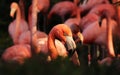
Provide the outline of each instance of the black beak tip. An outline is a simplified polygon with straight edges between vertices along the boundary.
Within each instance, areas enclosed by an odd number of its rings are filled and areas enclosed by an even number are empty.
[[[74,55],[75,50],[71,49],[66,51],[68,51],[68,56],[71,57],[72,57],[73,53]]]
[[[100,28],[102,24],[101,20],[100,19],[99,24]]]

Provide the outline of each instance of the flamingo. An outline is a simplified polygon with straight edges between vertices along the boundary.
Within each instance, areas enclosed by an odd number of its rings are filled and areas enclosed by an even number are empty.
[[[38,30],[37,29],[37,25],[36,27],[37,21],[37,12],[38,14],[37,8],[38,10],[37,3],[38,1],[37,0],[33,0],[32,5],[33,6],[30,6],[28,18],[28,22],[30,30],[26,31],[27,32],[22,33],[19,39],[19,43],[22,44],[31,44],[34,50],[33,52],[37,53],[37,54],[41,52],[41,50],[47,49],[46,48],[46,46],[42,46],[45,44],[47,36],[47,34]],[[31,9],[32,8],[34,9]]]
[[[34,35],[32,37],[32,43],[31,40],[31,32],[29,30],[25,32],[21,34],[21,35],[18,42],[20,43],[18,44],[29,44],[30,46],[31,42],[34,48],[34,51],[32,52],[36,52],[34,53],[39,54],[41,52],[46,54],[47,46],[46,48],[46,43],[48,35],[43,32],[38,31],[34,33]],[[36,36],[37,34],[37,38]],[[27,37],[26,38],[26,36],[27,36]]]
[[[36,9],[34,10],[37,10],[34,12],[41,13],[42,13],[44,17],[44,18],[43,22],[44,21],[43,26],[44,27],[40,29],[44,29],[42,30],[46,31],[46,28],[45,28],[47,21],[47,16],[48,10],[50,6],[50,0],[37,0]],[[32,4],[29,8],[29,13],[28,20],[30,23],[29,24],[29,25],[33,24],[29,21],[31,21],[31,19],[32,9],[35,9],[33,8],[32,7]],[[30,30],[32,28],[30,25]],[[36,0],[32,0],[34,1]],[[38,20],[38,22],[39,22],[39,21]],[[41,25],[41,27],[42,27],[42,26]]]
[[[120,25],[120,6],[119,6],[116,4],[115,8],[116,8],[117,13],[117,17],[118,27],[118,33],[119,31],[120,26],[119,28]],[[120,3],[120,0],[112,0],[112,4],[113,3],[118,3],[116,2]]]
[[[50,18],[54,15],[57,15],[61,17],[62,18],[62,22],[66,21],[65,20],[65,16],[70,15],[68,16],[72,16],[71,17],[76,15],[76,12],[77,6],[72,3],[73,2],[67,1],[62,1],[64,2],[59,2],[54,5],[50,11],[48,15],[48,19],[52,19]]]
[[[84,38],[83,43],[85,44],[89,44],[94,43],[98,45],[105,46],[103,47],[107,48],[108,51],[109,47],[108,49],[109,46],[106,44],[110,43],[107,41],[108,37],[111,39],[109,39],[111,45],[112,39],[111,40],[112,33],[108,35],[110,36],[108,36],[106,28],[107,28],[107,20],[105,19],[103,19],[102,23],[102,27],[99,27],[99,25],[97,21],[96,21],[88,26],[89,27],[85,27],[87,28],[83,30],[82,34]],[[117,25],[116,21],[112,20],[114,21],[111,21],[111,25],[112,27],[111,31],[115,31],[115,29],[117,26]],[[110,56],[110,53],[109,50],[107,55]],[[113,46],[110,46],[110,50],[111,49],[112,49]],[[111,55],[112,55],[112,51],[111,50]],[[114,57],[113,55],[112,57]],[[114,54],[114,51],[113,52]]]
[[[12,46],[11,46],[6,49],[2,55],[2,57],[1,57],[4,61],[8,63],[13,62],[17,62],[18,64],[22,64],[26,61],[24,60],[27,59],[31,57],[31,52],[30,45],[26,44],[16,44]]]
[[[47,30],[48,28],[48,32],[47,33],[50,31],[53,26],[59,23],[60,23],[64,23],[64,21],[70,17],[72,17],[76,16],[76,13],[77,7],[73,2],[67,1],[61,1],[63,2],[59,2],[57,3],[53,6],[48,14],[48,22],[49,20],[48,24],[47,28],[48,26]],[[59,22],[58,21],[57,19],[56,21],[56,17],[57,18],[61,19],[61,21],[59,20]],[[54,21],[54,24],[52,24],[52,21]],[[54,19],[55,17],[55,20]],[[49,27],[49,25],[50,25],[50,26]]]
[[[107,46],[110,57],[111,56],[115,57],[115,55],[112,41],[112,36],[109,35],[112,34],[111,25],[110,26],[111,18],[112,20],[115,16],[115,8],[110,4],[100,4],[102,5],[98,5],[91,10],[90,13],[94,13],[98,15],[98,16],[102,16],[102,14],[104,18],[104,15],[107,19],[107,26],[108,24],[107,28],[108,32],[107,30]],[[103,8],[106,7],[108,8]],[[110,42],[110,40],[111,40],[111,41]]]
[[[19,37],[21,34],[22,33],[28,30],[28,25],[26,21],[22,18],[21,19],[21,14],[20,9],[17,3],[16,2],[12,2],[14,3],[11,3],[11,9],[10,16],[13,17],[14,17],[15,11],[16,13],[16,19],[12,22],[10,24],[8,30],[10,35],[13,40],[14,44],[17,44],[18,42]]]
[[[85,16],[91,9],[97,5],[102,4],[109,4],[109,1],[107,0],[98,0],[100,1],[96,0],[88,0],[87,3],[80,5],[79,6],[81,10],[81,17]]]
[[[50,55],[51,59],[53,59],[53,60],[57,58],[59,55],[60,57],[59,51],[57,49],[58,46],[56,46],[55,39],[56,39],[60,40],[63,44],[64,45],[68,46],[65,48],[67,49],[61,49],[60,51],[64,52],[64,56],[65,55],[69,56],[67,55],[74,53],[74,49],[76,48],[76,45],[72,37],[72,33],[70,29],[67,25],[63,24],[58,24],[54,26],[50,32],[48,36],[48,51]],[[80,64],[79,59],[78,61],[78,56],[75,54],[77,53],[73,54],[72,59],[73,57],[72,61],[75,63]],[[65,51],[62,51],[63,50]]]
[[[83,41],[83,37],[81,33],[79,28],[79,24],[81,19],[80,14],[80,9],[78,8],[77,12],[77,16],[74,18],[70,18],[68,19],[63,23],[70,27],[70,28],[72,32],[74,40],[75,38],[75,40],[77,44],[78,40],[82,42]],[[77,39],[78,38],[80,39]]]
[[[117,25],[116,21],[113,21],[113,17],[115,16],[115,10],[113,6],[109,4],[101,4],[99,5],[95,6],[97,7],[92,8],[90,12],[85,17],[84,16],[82,21],[81,19],[80,28],[82,29],[82,33],[84,38],[84,43],[96,43],[102,45],[106,47],[108,51],[108,56],[116,57],[115,56],[114,49],[112,39],[112,31],[113,33],[112,29],[114,29]],[[100,28],[100,29],[96,26],[99,25],[100,25],[98,21],[101,15],[103,18],[103,14],[106,19],[106,24],[105,22],[104,24],[105,21],[102,21],[103,23],[102,25],[104,26],[106,25],[108,26],[104,28]],[[92,35],[90,36],[88,38],[88,35]],[[108,8],[103,8],[106,7]]]

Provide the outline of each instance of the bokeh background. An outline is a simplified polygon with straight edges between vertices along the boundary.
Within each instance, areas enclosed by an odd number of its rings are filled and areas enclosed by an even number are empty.
[[[86,46],[82,45],[84,46],[79,46],[81,50],[79,56],[81,63],[80,67],[73,65],[73,64],[70,60],[69,62],[69,58],[62,59],[60,56],[57,60],[50,62],[45,62],[46,55],[41,54],[34,56],[30,59],[26,60],[25,64],[21,65],[13,63],[7,63],[3,62],[1,58],[0,59],[0,75],[120,75],[120,61],[119,59],[115,59],[111,66],[101,65],[103,66],[96,64],[90,64],[92,65],[88,66],[86,61],[87,60],[86,53],[88,49],[88,46]],[[9,16],[10,8],[10,4],[15,1],[16,2],[20,1],[18,0],[0,0],[0,57],[6,48],[12,45],[12,41],[8,33],[8,26],[13,19]],[[114,37],[114,44],[116,52],[120,50],[120,39],[118,37]],[[31,4],[31,0],[26,0],[26,5],[25,10],[26,8],[25,14],[27,15],[28,6]],[[59,0],[51,0],[51,6],[55,4],[55,3],[61,1]]]

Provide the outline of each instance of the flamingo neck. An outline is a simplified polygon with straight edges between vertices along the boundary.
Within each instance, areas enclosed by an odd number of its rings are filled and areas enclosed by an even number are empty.
[[[77,16],[76,16],[79,21],[81,20],[80,13],[80,9],[78,7],[77,12]]]
[[[19,7],[17,7],[16,17],[16,21],[19,22],[20,22],[21,18],[21,12]]]
[[[118,4],[117,9],[117,13],[118,19],[117,17],[118,21],[118,25],[120,29],[120,6]],[[120,0],[116,0],[119,2]]]
[[[111,19],[109,18],[107,18],[107,46],[110,56],[114,56],[113,57],[115,56],[113,44],[112,31]]]
[[[37,30],[37,25],[36,27],[37,23],[37,6],[36,8],[37,4],[37,0],[33,0],[32,3],[32,21],[31,19],[32,23],[32,27],[31,25],[32,29],[32,34],[34,34]]]
[[[48,47],[51,58],[53,59],[57,58],[56,55],[58,54],[57,50],[55,46],[55,37],[54,39],[53,35],[50,34],[48,38]],[[55,54],[55,55],[54,56],[54,54]]]
[[[21,18],[24,19],[25,19],[25,11],[24,13],[25,9],[24,10],[25,7],[24,0],[19,0],[19,3],[21,11]]]
[[[32,29],[32,6],[29,7],[28,17],[28,21],[30,32]]]
[[[16,18],[16,22],[15,35],[15,39],[18,40],[18,36],[20,36],[18,34],[20,22],[21,18],[21,14],[19,6],[17,7]],[[16,41],[15,43],[17,43]]]

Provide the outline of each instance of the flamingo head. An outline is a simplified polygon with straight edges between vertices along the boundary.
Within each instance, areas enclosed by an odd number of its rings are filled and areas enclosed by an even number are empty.
[[[76,49],[76,45],[73,39],[72,35],[72,31],[71,30],[67,25],[63,24],[59,24],[55,26],[54,26],[50,32],[49,35],[49,42],[51,49],[53,49],[53,45],[52,47],[51,44],[52,40],[51,42],[50,39],[54,40],[57,39],[61,41],[62,44],[63,42],[63,44],[68,52],[67,51],[68,55],[68,56],[74,53],[75,49]]]
[[[14,2],[12,3],[10,9],[11,7],[10,16],[13,17],[14,17],[14,15],[17,9],[18,5],[16,2]]]
[[[80,42],[82,45],[83,41],[83,36],[81,32],[80,31],[79,25],[75,23],[73,24],[72,25],[71,23],[70,28],[73,34],[74,40],[75,38],[75,43]]]
[[[61,30],[63,30],[61,34],[63,34],[63,36],[65,39],[66,40],[63,39],[65,46],[69,54],[67,55],[73,55],[74,51],[75,51],[76,47],[75,41],[73,39],[72,32],[70,28],[66,25],[63,25],[63,29]]]

